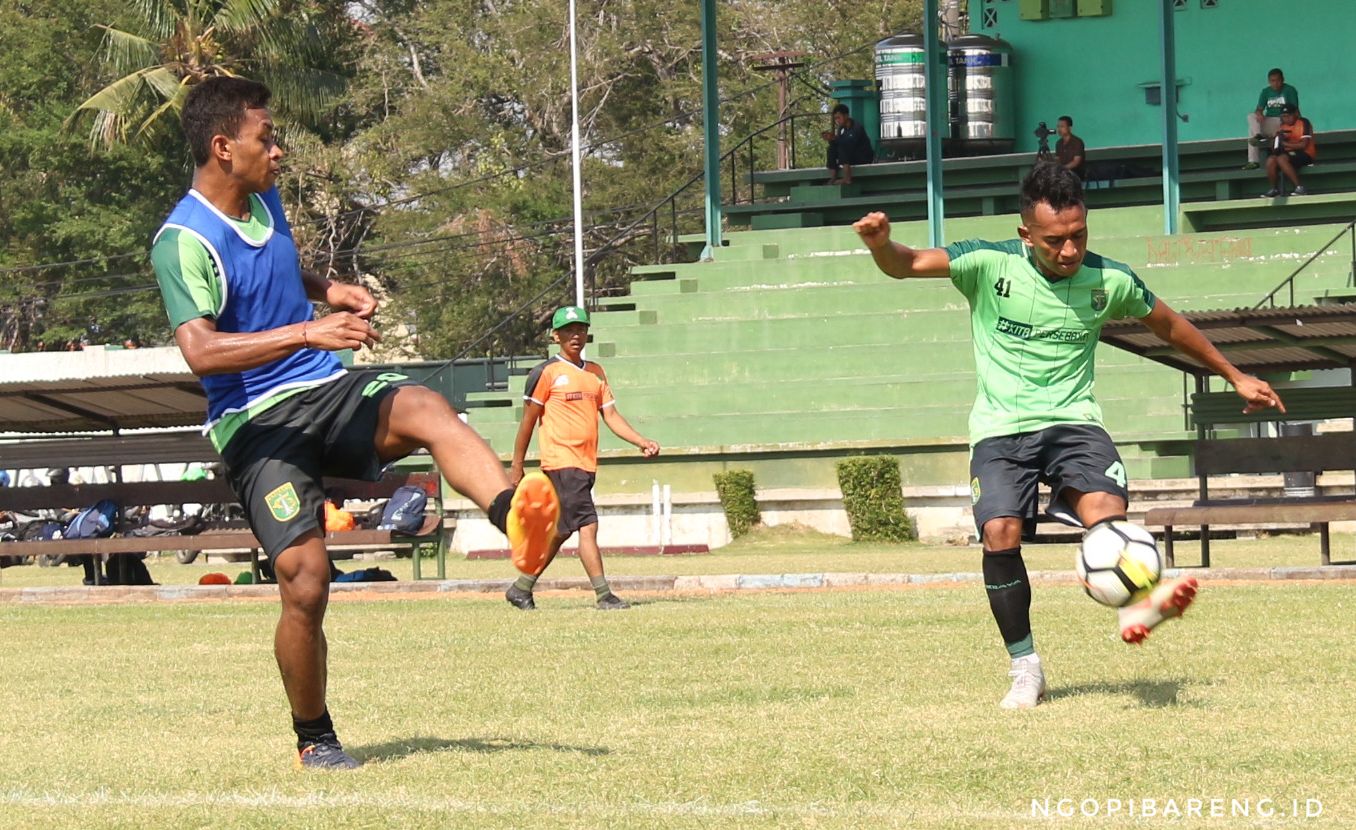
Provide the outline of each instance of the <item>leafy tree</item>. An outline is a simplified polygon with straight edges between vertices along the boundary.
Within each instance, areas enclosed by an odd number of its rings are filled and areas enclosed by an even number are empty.
[[[189,89],[201,80],[220,75],[250,77],[268,84],[274,92],[278,110],[302,123],[317,123],[343,88],[343,77],[324,67],[330,59],[326,23],[333,25],[334,3],[327,4],[332,19],[326,20],[325,8],[318,4],[283,0],[135,0],[128,4],[128,28],[102,23],[101,62],[119,76],[79,104],[72,119],[91,113],[90,145],[105,148],[166,130],[166,120],[179,112]]]

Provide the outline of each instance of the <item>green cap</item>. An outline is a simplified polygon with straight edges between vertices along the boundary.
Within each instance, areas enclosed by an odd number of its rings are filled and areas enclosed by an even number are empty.
[[[552,319],[552,329],[556,330],[573,323],[591,324],[587,310],[579,306],[565,306],[556,310]]]

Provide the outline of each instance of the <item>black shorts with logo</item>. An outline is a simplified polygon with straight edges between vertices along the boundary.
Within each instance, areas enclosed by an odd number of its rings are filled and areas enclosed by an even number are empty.
[[[1110,436],[1099,426],[1087,424],[1054,425],[1035,432],[983,439],[973,447],[970,463],[972,500],[975,523],[981,535],[984,524],[994,518],[1017,517],[1024,520],[1023,537],[1029,539],[1034,536],[1039,482],[1051,487],[1051,503],[1046,512],[1068,523],[1076,523],[1076,518],[1060,497],[1065,488],[1079,491],[1111,493],[1128,501],[1127,480],[1123,463]]]
[[[406,375],[352,370],[336,380],[299,392],[256,415],[236,431],[221,452],[229,481],[244,508],[251,527],[273,565],[278,555],[306,532],[323,528],[323,476],[371,480],[380,478],[383,465],[376,452],[375,437],[382,400],[395,389],[412,383]]]
[[[592,489],[596,479],[596,474],[577,468],[563,468],[552,470],[543,470],[554,486],[560,503],[560,516],[558,525],[559,536],[567,536],[588,525],[597,523],[598,517],[592,494]]]

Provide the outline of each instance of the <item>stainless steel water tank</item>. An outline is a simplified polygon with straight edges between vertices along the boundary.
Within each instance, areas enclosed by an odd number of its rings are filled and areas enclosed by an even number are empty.
[[[888,158],[921,158],[924,154],[927,120],[924,41],[922,35],[906,33],[880,41],[875,47],[876,76],[880,92],[880,148],[882,156]]]
[[[1013,99],[1014,89],[1011,45],[1004,41],[981,35],[959,36],[948,43],[948,86],[952,137],[965,155],[981,155],[1007,153],[1013,150],[1016,134]]]

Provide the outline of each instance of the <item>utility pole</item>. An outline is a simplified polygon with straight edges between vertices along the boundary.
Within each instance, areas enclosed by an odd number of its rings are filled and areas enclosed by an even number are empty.
[[[949,41],[963,34],[962,27],[962,21],[965,16],[962,12],[962,0],[942,0],[940,12],[940,24],[944,41]]]
[[[791,167],[789,148],[787,139],[788,127],[787,121],[790,96],[790,72],[805,65],[800,59],[807,53],[791,51],[776,51],[749,56],[752,60],[761,62],[753,66],[754,71],[767,72],[774,72],[778,85],[778,113],[779,127],[777,149],[777,161],[778,169],[787,169]]]

